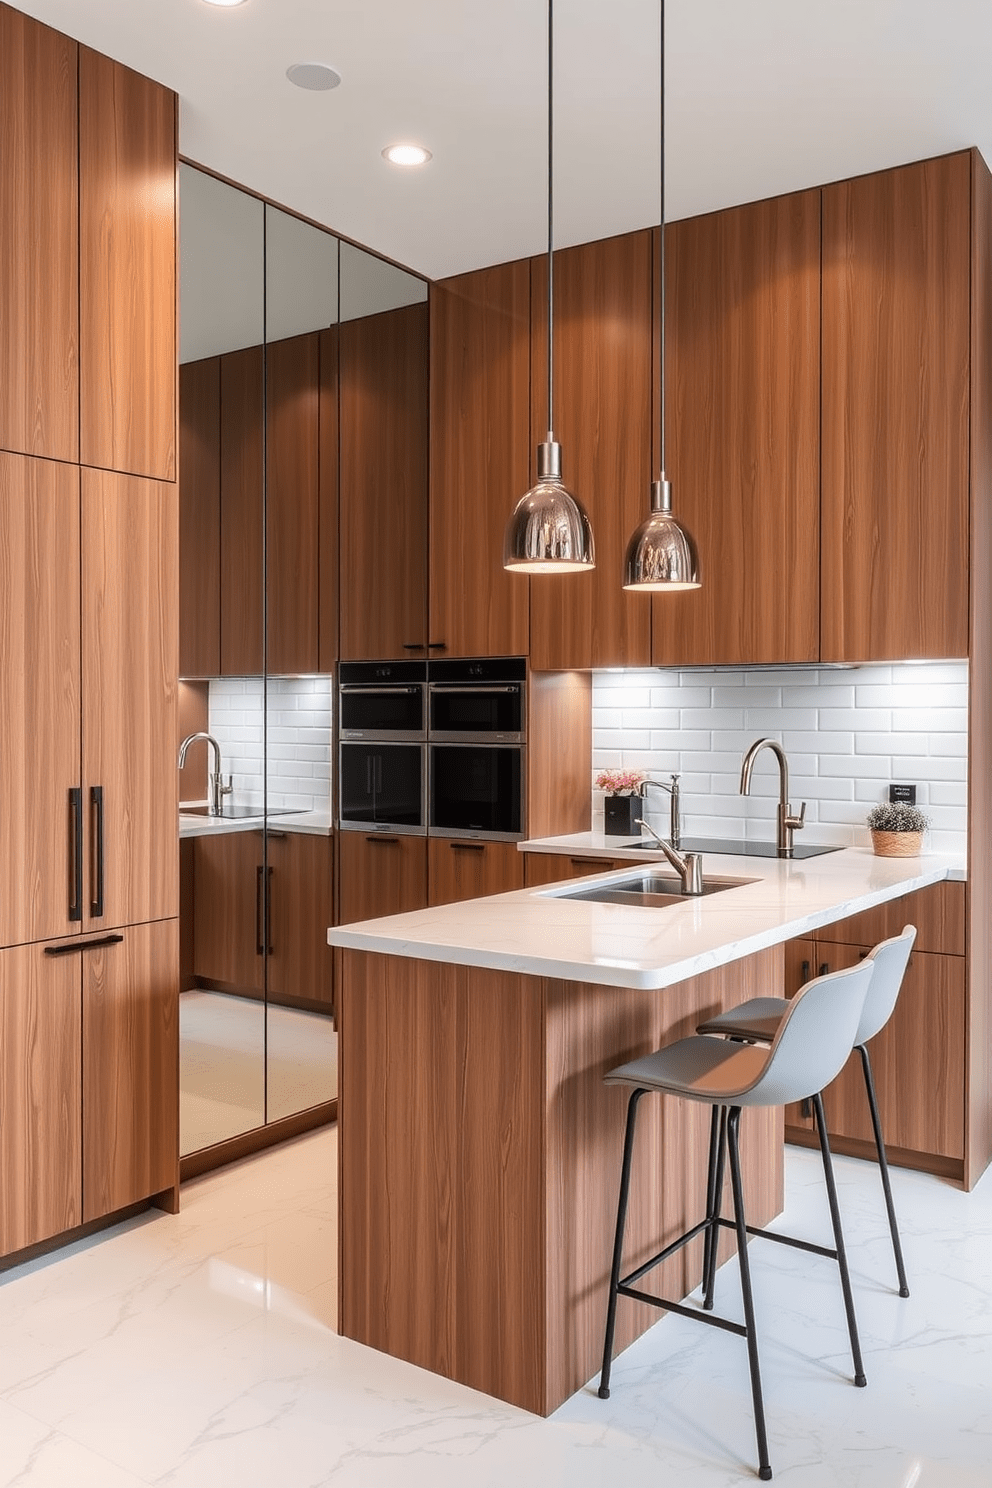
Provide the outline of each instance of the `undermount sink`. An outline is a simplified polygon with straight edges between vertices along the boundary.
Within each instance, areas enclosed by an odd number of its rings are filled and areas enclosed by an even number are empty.
[[[776,858],[780,856],[775,841],[743,841],[735,839],[682,838],[680,845],[680,851],[694,851],[736,856],[751,856]],[[793,849],[792,860],[809,858],[841,850],[841,844],[822,844],[796,841]],[[653,840],[639,840],[624,845],[631,849],[659,852],[657,845]]]
[[[701,896],[681,893],[679,877],[666,873],[647,872],[618,882],[601,884],[592,888],[575,890],[555,897],[654,908],[666,907],[685,903]],[[755,878],[706,877],[703,881],[702,897],[756,882]]]

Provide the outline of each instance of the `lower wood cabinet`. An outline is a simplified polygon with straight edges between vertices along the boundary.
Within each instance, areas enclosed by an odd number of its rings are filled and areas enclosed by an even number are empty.
[[[433,907],[450,902],[495,894],[524,888],[524,855],[519,852],[515,842],[480,841],[461,839],[429,838],[429,906]]]
[[[568,879],[604,873],[626,867],[637,867],[631,861],[534,852],[521,853],[524,860],[524,887],[531,888]]]
[[[339,832],[337,841],[338,855],[339,906],[337,923],[342,924],[425,908],[427,904],[427,838],[420,836],[349,832]]]
[[[328,835],[268,831],[265,906],[268,998],[285,1005],[316,1004],[326,1009],[333,1003],[333,952],[326,939],[327,930],[333,921],[333,844]]]

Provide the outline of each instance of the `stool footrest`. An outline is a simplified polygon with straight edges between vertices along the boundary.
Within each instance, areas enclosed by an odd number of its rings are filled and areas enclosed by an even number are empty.
[[[704,1220],[698,1223],[623,1278],[623,1285],[629,1285],[638,1280],[647,1273],[682,1248],[708,1227],[710,1221]]]
[[[622,1282],[617,1286],[617,1294],[699,1321],[746,1338],[748,1333],[745,1325],[668,1300],[645,1293]]]
[[[748,1224],[745,1227],[748,1234],[799,1249],[834,1260],[838,1260],[838,1253],[836,1249],[769,1230],[765,1228]],[[722,1227],[735,1231],[736,1227],[733,1221],[721,1217],[716,1222]]]

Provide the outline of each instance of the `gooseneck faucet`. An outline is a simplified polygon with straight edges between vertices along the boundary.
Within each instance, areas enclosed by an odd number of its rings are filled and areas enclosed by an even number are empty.
[[[209,803],[208,808],[210,816],[221,816],[223,797],[233,791],[232,780],[230,774],[225,784],[221,771],[221,753],[219,743],[210,733],[200,731],[187,736],[180,745],[178,760],[178,768],[183,769],[189,747],[194,743],[201,740],[206,741],[213,751],[214,768],[209,774]]]
[[[682,854],[672,847],[643,819],[635,819],[639,825],[643,826],[651,835],[673,868],[679,873],[681,884],[681,892],[686,895],[699,895],[703,894],[702,854],[698,852],[688,852]]]
[[[777,819],[777,851],[779,856],[792,857],[794,849],[793,832],[804,827],[806,803],[802,801],[798,817],[794,815],[789,801],[788,768],[786,756],[782,746],[774,740],[764,738],[753,743],[747,751],[742,761],[740,793],[745,796],[750,794],[751,775],[756,758],[762,749],[769,748],[777,756],[780,772],[780,796]]]
[[[680,798],[680,774],[672,773],[670,783],[649,779],[642,781],[638,791],[643,802],[646,798],[647,788],[651,786],[670,792],[670,843],[677,851],[681,845]],[[658,835],[649,827],[653,835]]]

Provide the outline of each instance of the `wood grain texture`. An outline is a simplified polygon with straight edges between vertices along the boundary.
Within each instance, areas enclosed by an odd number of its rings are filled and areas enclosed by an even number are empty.
[[[78,956],[47,958],[40,944],[0,950],[0,1244],[0,1254],[7,1255],[79,1224],[82,1218],[81,1175],[81,1029],[80,964]]]
[[[362,833],[343,831],[337,834],[339,903],[337,923],[341,924],[427,908],[427,838],[414,836]]]
[[[637,866],[627,861],[618,861],[606,858],[598,859],[587,857],[571,857],[566,854],[557,854],[538,852],[527,852],[522,854],[524,861],[525,887],[529,888],[568,879],[580,878],[607,872],[624,867]]]
[[[227,987],[260,992],[263,986],[262,917],[263,912],[260,873],[263,867],[263,850],[260,831],[221,833],[194,838],[194,940],[195,946],[194,969],[197,978]]]
[[[103,929],[178,916],[177,772],[175,743],[178,723],[178,501],[176,485],[83,468],[81,481],[82,567],[83,788],[88,838],[84,926]],[[94,824],[89,791],[103,787],[105,822],[105,904],[102,918],[88,912],[96,890]]]
[[[179,503],[180,543],[179,552],[180,674],[185,677],[217,677],[221,671],[221,647],[220,643],[221,499],[220,357],[212,357],[182,365],[179,370]]]
[[[319,671],[330,674],[336,667],[338,651],[339,438],[338,385],[338,328],[334,326],[319,333],[319,423],[318,446],[319,470],[318,485],[319,523],[318,595],[318,651]]]
[[[0,265],[0,326],[0,448],[67,461],[78,460],[79,316],[77,43],[6,5],[0,5]]]
[[[531,581],[531,661],[536,670],[554,670],[650,664],[650,597],[622,591],[622,564],[629,536],[648,511],[651,476],[652,301],[651,233],[639,232],[561,251],[555,257],[555,433],[563,448],[563,479],[587,510],[594,531],[596,570],[564,576],[544,575]],[[532,448],[546,438],[546,260],[532,260]]]
[[[85,953],[83,968],[83,1220],[89,1221],[178,1185],[179,1044],[178,1037],[178,919],[169,919],[128,928],[122,943]]]
[[[433,837],[428,839],[428,902],[431,907],[451,902],[476,898],[523,888],[523,856],[517,849],[516,843],[493,841],[479,842]]]
[[[191,734],[208,731],[209,715],[209,683],[205,681],[193,681],[181,680],[178,685],[178,711],[176,748],[177,754],[182,741]],[[208,777],[210,766],[208,747],[199,743],[191,747],[185,766],[177,771],[179,800],[187,803],[206,802],[209,791]]]
[[[171,481],[176,477],[177,408],[176,293],[177,100],[175,93],[88,48],[79,48],[80,457],[83,464]]]
[[[443,280],[430,289],[430,619],[432,640],[444,639],[448,656],[526,656],[529,643],[529,582],[526,576],[507,572],[502,565],[503,532],[514,505],[530,485],[530,273],[528,261],[519,261]]]
[[[340,428],[340,651],[341,659],[386,659],[427,653],[406,648],[439,638],[427,636],[428,401],[428,306],[420,304],[345,322],[339,327]]]
[[[330,836],[273,831],[266,833],[267,898],[267,993],[276,1000],[297,999],[327,1007],[333,1005],[333,954],[325,936],[333,920],[333,843]]]
[[[534,838],[589,830],[591,823],[592,736],[591,675],[587,673],[529,673],[528,710],[527,836]]]
[[[220,576],[221,616],[221,671],[223,675],[260,675],[263,669],[264,506],[262,441],[264,388],[263,353],[259,345],[221,356],[221,553]]]
[[[909,657],[962,657],[968,649],[968,558],[970,259],[970,156],[965,152],[832,185],[823,190],[823,264],[821,657],[825,660],[867,661]]]
[[[793,997],[807,981],[816,975],[817,959],[816,941],[812,938],[803,938],[787,942],[784,947],[784,995],[788,998]],[[784,1115],[787,1137],[790,1131],[798,1129],[811,1133],[815,1131],[811,1105],[808,1114],[804,1114],[803,1103],[791,1103],[785,1107]]]
[[[318,671],[318,565],[319,543],[318,481],[319,377],[319,339],[316,332],[270,343],[265,348],[266,380],[266,489],[265,493],[266,573],[266,665],[270,675]]]
[[[0,730],[0,768],[4,785],[0,814],[0,946],[68,934],[79,927],[69,920],[72,879],[69,790],[80,785],[79,510],[79,472],[75,467],[0,452]]]
[[[180,992],[190,990],[196,986],[195,965],[195,838],[180,839],[179,847],[180,863],[179,953]]]
[[[671,224],[667,258],[667,462],[674,510],[697,540],[703,579],[701,590],[653,597],[653,658],[654,664],[734,664],[816,660],[819,653],[820,313],[820,192],[814,189]]]
[[[966,884],[946,880],[914,893],[905,895],[873,909],[823,927],[816,939],[871,947],[882,940],[900,934],[905,925],[913,924],[918,931],[913,950],[963,955],[966,949]]]

